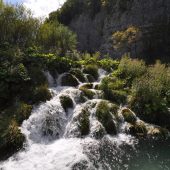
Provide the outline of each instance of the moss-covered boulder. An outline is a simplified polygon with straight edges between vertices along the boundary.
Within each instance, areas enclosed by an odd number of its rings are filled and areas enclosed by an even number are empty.
[[[68,109],[73,107],[73,102],[71,98],[67,95],[64,95],[60,96],[60,102],[65,111],[69,110]]]
[[[140,137],[145,136],[147,136],[147,128],[146,124],[142,121],[136,121],[136,123],[132,125],[133,124],[130,124],[129,129],[130,134],[137,136],[142,136]]]
[[[98,74],[98,69],[97,65],[96,65],[88,64],[90,65],[86,65],[83,71],[85,73],[93,76],[95,80],[97,80],[99,75]]]
[[[80,87],[79,90],[81,90],[85,96],[89,98],[90,99],[92,99],[94,97],[95,93],[93,91],[83,87]]]
[[[75,78],[72,74],[68,73],[66,75],[65,73],[61,79],[61,85],[64,86],[74,86],[74,87],[78,86],[79,83],[77,79],[76,80],[76,76]]]
[[[23,144],[25,140],[25,138],[23,134],[21,134],[21,132],[16,121],[15,120],[11,120],[11,121],[8,127],[4,133],[2,134],[0,134],[1,135],[0,138],[0,160],[5,159],[9,157],[13,154],[19,150],[23,147]]]
[[[92,75],[88,74],[87,73],[86,77],[89,83],[90,82],[91,83],[96,81],[94,77]]]
[[[128,108],[124,108],[124,110],[123,108],[121,112],[124,118],[124,119],[126,122],[134,124],[135,123],[137,119],[135,114],[129,109]]]
[[[85,79],[84,75],[80,69],[74,68],[75,69],[71,69],[69,73],[73,75],[77,78],[78,78],[79,81],[83,83],[87,80]]]
[[[90,124],[89,117],[90,113],[85,109],[84,108],[80,114],[79,121],[79,127],[81,134],[81,136],[84,136],[89,134],[90,130]]]
[[[96,121],[95,124],[96,125],[92,127],[91,132],[92,137],[96,139],[100,139],[103,138],[106,133],[105,129],[102,125],[101,123]]]
[[[111,113],[110,108],[108,104],[109,103],[105,101],[101,101],[97,106],[96,111],[96,116],[97,118],[102,124],[105,128],[105,129],[108,134],[115,135],[117,133],[116,126],[115,121],[114,123],[113,117]]]
[[[80,87],[88,89],[92,89],[93,88],[93,84],[91,83],[86,83],[80,86]]]
[[[169,134],[169,131],[167,129],[159,127],[150,127],[152,128],[148,128],[148,136],[155,137],[160,139],[163,138],[167,138]]]
[[[44,102],[51,99],[52,95],[51,97],[51,94],[46,85],[42,85],[37,87],[36,88],[34,92],[33,101],[35,103],[41,102],[39,101]]]

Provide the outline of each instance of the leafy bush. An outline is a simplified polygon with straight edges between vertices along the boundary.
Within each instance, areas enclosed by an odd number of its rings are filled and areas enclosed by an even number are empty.
[[[168,68],[164,65],[160,63],[157,63],[153,66],[149,67],[147,73],[143,76],[134,81],[132,87],[132,97],[130,103],[133,109],[138,113],[140,117],[147,121],[161,125],[164,124],[165,126],[169,124],[170,120],[170,114],[168,110],[169,106],[170,106],[169,101],[169,93],[166,93],[169,91],[170,87],[170,75],[169,68]]]
[[[15,120],[11,120],[11,121],[8,127],[5,132],[6,133],[0,134],[0,153],[1,151],[0,159],[5,159],[5,158],[10,156],[11,155],[15,152],[22,148],[24,140],[25,140],[25,137],[22,135],[17,123]]]

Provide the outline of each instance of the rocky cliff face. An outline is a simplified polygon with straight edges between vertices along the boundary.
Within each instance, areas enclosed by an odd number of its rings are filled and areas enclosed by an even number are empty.
[[[137,42],[137,55],[152,55],[159,56],[157,55],[166,56],[170,54],[170,52],[168,49],[170,46],[169,38],[170,12],[170,0],[126,0],[124,3],[123,0],[116,0],[116,3],[110,7],[110,12],[106,8],[102,8],[94,17],[90,17],[90,16],[87,12],[83,12],[81,15],[74,17],[71,21],[69,25],[78,35],[78,39],[79,43],[78,48],[83,51],[90,51],[88,52],[100,51],[104,53],[108,53],[114,56],[119,56],[126,51],[117,52],[119,51],[114,51],[111,37],[113,32],[115,31],[124,29],[131,25],[134,25],[140,27],[143,33],[143,39],[147,39],[148,42],[144,41]],[[133,56],[133,49],[132,54]]]

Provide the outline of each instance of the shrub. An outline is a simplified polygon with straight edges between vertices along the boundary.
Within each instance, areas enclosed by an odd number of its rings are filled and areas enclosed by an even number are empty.
[[[32,110],[32,106],[25,103],[20,103],[16,111],[16,117],[17,121],[19,124],[23,122],[21,121],[28,119],[30,115]]]
[[[132,59],[128,57],[123,57],[120,62],[119,66],[118,67],[118,71],[116,72],[117,74],[116,76],[123,79],[126,79],[127,81],[128,86],[130,86],[133,80],[140,77],[146,73],[146,66],[144,62],[144,61],[136,59]]]
[[[22,135],[17,123],[15,120],[11,120],[11,121],[8,127],[5,132],[4,132],[0,138],[1,142],[0,143],[0,153],[1,151],[0,159],[3,159],[10,156],[11,155],[15,152],[22,148],[23,147],[23,143],[25,139],[26,138]]]
[[[65,111],[68,111],[66,110],[73,107],[73,101],[72,100],[69,96],[63,95],[61,96],[60,97],[60,102]]]

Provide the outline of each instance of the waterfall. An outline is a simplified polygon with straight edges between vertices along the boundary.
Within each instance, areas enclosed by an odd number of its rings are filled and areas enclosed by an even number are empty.
[[[0,169],[5,170],[60,170],[83,169],[95,170],[96,169],[112,169],[116,166],[119,167],[121,163],[126,170],[127,164],[121,160],[124,157],[129,158],[125,154],[128,149],[132,151],[133,145],[137,142],[135,138],[125,133],[124,131],[125,121],[120,121],[120,127],[117,127],[119,132],[117,135],[108,135],[103,125],[97,118],[95,113],[97,105],[104,99],[100,99],[100,91],[93,89],[91,90],[96,94],[92,100],[85,98],[82,102],[82,92],[77,88],[81,86],[75,87],[61,86],[61,79],[64,74],[60,75],[57,82],[58,86],[54,86],[55,84],[49,72],[46,72],[50,86],[50,90],[53,96],[51,100],[41,104],[34,109],[29,119],[24,121],[21,127],[21,132],[26,136],[26,141],[24,149],[20,151],[5,161],[0,163]],[[79,127],[83,109],[87,110],[89,114],[89,134],[82,137]],[[69,97],[73,102],[73,107],[65,111],[59,98],[64,95]],[[92,84],[99,84],[99,83],[103,77],[108,74],[104,71],[99,69],[99,77],[98,81]]]

